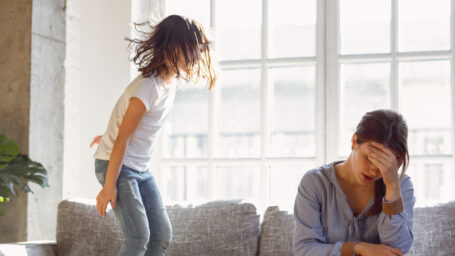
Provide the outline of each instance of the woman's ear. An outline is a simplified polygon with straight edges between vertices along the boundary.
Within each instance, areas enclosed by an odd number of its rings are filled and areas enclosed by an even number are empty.
[[[357,142],[357,135],[355,134],[354,133],[351,139],[351,149],[354,150],[357,146],[358,145]]]

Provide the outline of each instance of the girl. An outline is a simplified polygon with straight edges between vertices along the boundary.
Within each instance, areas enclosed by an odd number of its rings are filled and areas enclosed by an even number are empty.
[[[152,149],[156,141],[156,134],[166,120],[173,104],[176,88],[176,80],[181,77],[194,81],[204,77],[210,84],[209,90],[213,87],[216,79],[212,63],[208,40],[201,25],[195,21],[175,15],[166,18],[152,28],[153,32],[149,34],[142,33],[147,37],[143,40],[135,40],[127,39],[135,54],[133,60],[139,67],[140,75],[130,83],[117,102],[112,112],[107,129],[102,137],[96,137],[92,143],[100,143],[94,155],[95,159],[95,172],[98,180],[103,187],[96,198],[97,211],[105,218],[107,205],[109,201],[124,233],[125,239],[122,244],[119,255],[164,255],[171,241],[171,226],[156,183],[148,168],[151,158]]]
[[[294,209],[296,224],[294,239],[294,251],[296,255],[358,255],[367,256],[374,255],[389,256],[402,255],[409,250],[413,242],[412,225],[415,199],[412,184],[410,178],[404,174],[409,162],[407,140],[408,128],[401,115],[389,110],[378,110],[364,114],[351,140],[352,146],[352,151],[346,160],[336,162],[311,170],[305,174],[299,186]],[[400,176],[397,172],[402,164],[402,171]]]

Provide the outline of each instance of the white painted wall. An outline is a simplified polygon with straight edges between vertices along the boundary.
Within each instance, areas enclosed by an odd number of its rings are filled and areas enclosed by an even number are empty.
[[[51,177],[50,182],[53,190],[44,190],[35,186],[37,193],[30,196],[28,216],[28,240],[55,240],[57,205],[60,200],[75,197],[81,197],[95,200],[96,196],[101,188],[94,174],[94,160],[93,155],[97,147],[89,148],[92,139],[96,136],[104,133],[114,105],[129,83],[137,74],[134,66],[129,62],[128,42],[123,38],[131,36],[132,21],[140,22],[147,18],[156,21],[160,20],[164,11],[164,0],[105,0],[89,1],[67,0],[66,5],[66,35],[64,35],[66,44],[65,55],[56,62],[64,62],[65,71],[64,84],[62,104],[56,105],[51,99],[48,105],[63,108],[63,135],[50,131],[55,138],[63,140],[63,150],[62,155],[54,154],[60,161],[63,154],[63,166],[50,166],[62,170],[54,171],[55,175]],[[37,155],[41,152],[45,153],[50,150],[41,146],[31,147],[31,153]],[[50,200],[51,207],[43,208],[42,202]],[[39,137],[39,134],[31,134],[31,137]],[[41,123],[37,119],[35,123]],[[59,58],[49,58],[53,60]]]
[[[65,152],[65,166],[63,192],[63,199],[73,197],[82,197],[94,200],[101,188],[94,175],[94,160],[93,155],[97,147],[89,148],[89,145],[95,136],[103,134],[107,126],[114,105],[129,83],[138,73],[128,59],[130,54],[127,48],[128,42],[123,38],[132,36],[132,22],[143,22],[146,18],[156,22],[161,19],[164,12],[164,0],[133,0],[129,1],[115,0],[99,0],[97,1],[79,1],[79,5],[75,11],[79,13],[79,17],[67,21],[68,34],[80,35],[73,37],[67,36],[69,52],[67,62],[68,76],[67,80],[68,92],[66,106],[68,106],[66,113],[67,120],[66,127],[67,132]]]
[[[77,36],[68,41],[68,48],[74,52],[68,52],[67,67],[70,71],[67,80],[67,102],[66,143],[65,165],[63,187],[63,199],[71,197],[82,197],[94,199],[101,188],[94,175],[94,161],[93,154],[97,147],[88,148],[94,136],[104,133],[113,107],[116,101],[130,81],[130,63],[128,59],[127,42],[124,38],[130,36],[130,13],[131,5],[130,1],[118,0],[98,0],[96,1],[79,1],[79,18],[72,20],[68,20],[68,35],[73,33]]]

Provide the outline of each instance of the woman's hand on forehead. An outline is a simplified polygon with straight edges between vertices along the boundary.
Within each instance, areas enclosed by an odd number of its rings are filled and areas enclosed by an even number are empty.
[[[396,151],[383,144],[377,142],[371,141],[369,145],[371,147],[376,148],[380,150],[386,154],[391,157],[395,157],[398,161],[400,158],[400,154]]]

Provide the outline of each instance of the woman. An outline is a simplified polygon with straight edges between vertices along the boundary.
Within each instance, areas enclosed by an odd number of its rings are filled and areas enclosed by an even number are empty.
[[[402,255],[409,250],[413,242],[412,225],[415,199],[412,184],[410,178],[404,174],[409,162],[407,139],[408,130],[406,123],[401,115],[389,110],[378,110],[364,114],[351,140],[352,150],[348,158],[344,161],[339,161],[308,171],[304,176],[298,188],[294,211],[296,223],[296,231],[294,237],[294,251],[296,255],[360,255],[367,256],[374,255],[389,256]],[[402,165],[401,175],[397,172]]]

